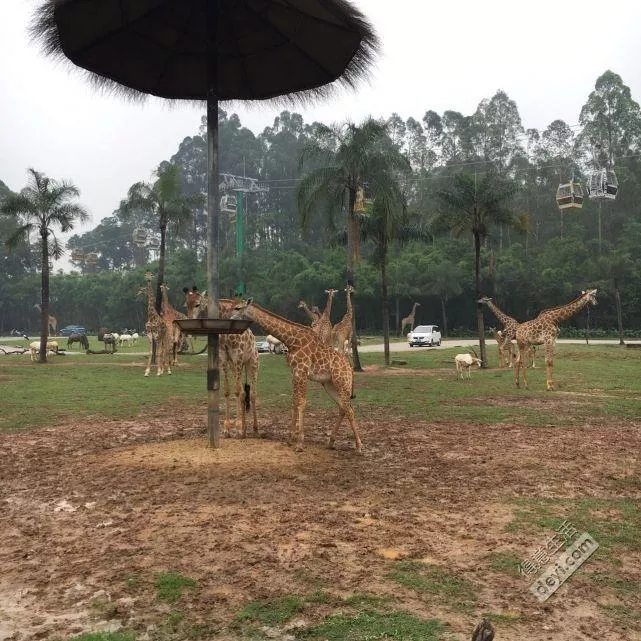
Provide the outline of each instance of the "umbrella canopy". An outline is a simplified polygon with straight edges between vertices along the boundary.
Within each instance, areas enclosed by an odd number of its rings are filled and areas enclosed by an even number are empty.
[[[91,80],[99,86],[133,97],[143,97],[149,94],[169,99],[207,100],[208,188],[207,279],[210,296],[209,315],[218,320],[219,198],[217,126],[219,100],[261,100],[279,97],[295,101],[329,93],[336,82],[353,86],[366,72],[378,47],[378,41],[364,16],[345,0],[45,0],[38,8],[32,26],[32,34],[43,43],[47,53],[68,60],[87,71]],[[219,443],[218,412],[219,369],[217,333],[209,333],[208,341],[209,434],[214,447]]]
[[[352,86],[364,75],[378,48],[378,40],[364,16],[345,0],[47,0],[37,9],[31,32],[43,42],[47,53],[61,56],[88,71],[97,84],[133,95],[147,94],[172,99],[206,100],[212,88],[217,100],[260,100],[303,93],[302,97],[327,92],[329,84],[335,81]],[[212,87],[209,63],[213,55],[216,61],[216,86]],[[212,31],[212,15],[216,23]]]

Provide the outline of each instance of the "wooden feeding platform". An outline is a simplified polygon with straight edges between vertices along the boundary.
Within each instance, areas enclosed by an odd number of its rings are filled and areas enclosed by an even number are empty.
[[[208,427],[209,443],[211,447],[216,448],[220,447],[220,410],[219,406],[220,386],[220,372],[218,351],[218,337],[222,334],[240,334],[247,330],[251,324],[252,320],[242,319],[200,318],[196,319],[174,320],[184,334],[194,334],[207,335],[208,339],[207,348],[208,359],[207,374],[208,406]]]
[[[240,334],[247,330],[253,321],[245,319],[198,318],[200,319],[183,319],[174,321],[180,328],[183,333],[188,334],[210,335],[229,334]]]

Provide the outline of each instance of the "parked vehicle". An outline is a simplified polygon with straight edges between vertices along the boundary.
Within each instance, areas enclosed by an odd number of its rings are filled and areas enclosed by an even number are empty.
[[[440,346],[441,342],[441,334],[437,325],[420,325],[408,334],[408,342],[410,347],[419,346]]]
[[[261,341],[256,341],[257,348],[259,353],[265,353],[270,352],[270,347],[268,342],[263,340],[259,340]]]
[[[82,326],[76,325],[68,325],[60,330],[60,336],[69,336],[72,334],[86,334],[88,333],[86,328]]]

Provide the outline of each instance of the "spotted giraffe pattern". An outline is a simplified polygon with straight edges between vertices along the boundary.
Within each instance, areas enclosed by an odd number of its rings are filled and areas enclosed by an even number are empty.
[[[145,329],[150,342],[150,349],[147,366],[145,370],[144,376],[148,377],[151,370],[153,350],[153,343],[156,342],[156,354],[157,376],[162,375],[166,369],[168,374],[171,374],[171,369],[169,361],[169,338],[166,325],[162,317],[157,313],[155,305],[155,294],[153,290],[152,283],[153,274],[148,271],[145,275],[147,283],[146,287],[140,287],[136,295],[145,295],[147,298],[147,321],[145,325]]]
[[[178,354],[184,338],[179,326],[173,321],[187,319],[188,316],[176,310],[171,304],[169,300],[168,293],[169,289],[166,284],[161,284],[160,288],[162,293],[161,314],[162,318],[165,323],[168,337],[170,353],[170,362],[172,366],[178,366]]]
[[[223,372],[223,379],[225,403],[225,417],[223,427],[223,436],[230,436],[230,429],[234,424],[231,408],[230,377],[233,377],[236,412],[235,424],[242,437],[246,438],[246,393],[242,383],[242,374],[244,370],[249,388],[249,407],[252,411],[253,427],[254,434],[258,432],[257,409],[257,384],[259,368],[259,355],[254,334],[248,329],[240,334],[220,334],[219,339],[219,354],[220,362]],[[195,286],[191,291],[184,287],[185,301],[188,318],[197,318],[206,314],[209,301],[206,292],[199,292]],[[236,301],[230,299],[219,299],[218,303],[220,318],[230,318]]]
[[[353,309],[351,297],[354,291],[354,287],[348,284],[345,290],[346,294],[346,301],[347,309],[345,314],[339,323],[336,324],[333,329],[333,343],[338,351],[342,353],[348,353],[349,349],[349,342],[352,336],[353,320]]]
[[[487,297],[482,297],[478,302],[487,306],[501,323],[503,327],[496,335],[499,354],[499,367],[507,366],[511,368],[513,364],[512,351],[512,342],[516,337],[516,330],[519,324],[517,320],[507,315],[494,304],[491,298]]]
[[[400,326],[400,330],[399,334],[403,334],[405,327],[408,326],[410,327],[410,331],[412,331],[414,327],[416,310],[417,306],[420,306],[420,303],[414,302],[411,313],[406,317],[402,319]]]
[[[329,438],[329,448],[334,447],[337,430],[346,416],[353,432],[357,451],[361,452],[362,446],[351,403],[353,376],[351,365],[345,355],[337,352],[330,346],[322,344],[311,328],[292,322],[265,309],[248,299],[237,303],[231,318],[244,318],[253,320],[260,325],[269,333],[283,342],[288,349],[288,363],[292,372],[293,386],[291,435],[296,451],[302,451],[304,440],[304,416],[308,380],[320,382],[326,391],[339,407],[339,419],[332,427]]]
[[[328,296],[325,308],[317,322],[312,324],[312,328],[317,334],[322,344],[332,347],[332,335],[331,312],[333,297],[338,290],[329,289],[324,291]]]
[[[523,366],[523,379],[524,385],[527,389],[527,371],[523,364],[525,356],[531,353],[533,346],[544,345],[546,369],[546,387],[548,391],[554,390],[553,375],[553,366],[554,346],[560,331],[559,324],[573,316],[588,304],[596,305],[596,289],[582,292],[581,296],[565,305],[544,310],[534,319],[518,325],[516,332],[516,338],[519,351],[515,368],[515,381],[517,388],[520,383],[520,371]]]

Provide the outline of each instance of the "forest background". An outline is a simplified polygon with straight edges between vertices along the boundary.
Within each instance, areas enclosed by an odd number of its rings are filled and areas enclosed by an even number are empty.
[[[593,336],[617,332],[616,296],[619,292],[624,333],[634,336],[641,328],[641,110],[620,76],[609,70],[598,78],[575,123],[554,120],[544,131],[523,128],[517,105],[502,91],[480,102],[473,115],[432,111],[404,120],[395,114],[385,120],[391,150],[406,157],[408,170],[396,176],[407,204],[406,217],[415,233],[390,236],[387,271],[391,299],[390,324],[394,329],[417,301],[416,323],[440,324],[448,335],[464,335],[475,327],[476,294],[474,245],[470,228],[461,228],[459,218],[443,216],[441,195],[458,175],[481,182],[488,174],[499,174],[518,188],[510,203],[510,219],[486,226],[481,249],[481,290],[518,321],[532,318],[542,309],[567,302],[588,286],[598,288],[598,306],[569,320],[564,335],[582,335],[588,321]],[[244,251],[238,254],[234,208],[221,214],[220,295],[232,294],[240,281],[260,304],[295,321],[306,322],[297,305],[300,299],[323,308],[326,288],[344,289],[346,276],[346,216],[327,214],[322,197],[303,227],[298,202],[298,187],[310,167],[300,163],[304,150],[319,143],[333,123],[305,123],[301,115],[284,110],[259,136],[243,126],[237,114],[221,111],[219,137],[221,173],[256,179],[265,190],[245,194]],[[59,325],[80,324],[95,332],[102,326],[112,331],[144,328],[146,305],[136,294],[147,270],[157,273],[158,219],[152,211],[126,206],[127,193],[119,207],[92,230],[69,237],[67,250],[73,270],[51,274],[49,312],[57,317]],[[40,324],[36,306],[41,300],[41,256],[34,238],[10,250],[0,242],[0,335],[15,329],[34,334]],[[192,198],[190,215],[167,225],[165,278],[175,307],[182,305],[182,287],[205,287],[206,214],[202,199]],[[355,269],[358,332],[379,333],[383,325],[379,241],[363,232]],[[194,197],[206,193],[207,149],[204,122],[198,132],[180,142],[173,157],[159,161],[159,171],[169,163],[179,167],[183,194]],[[585,198],[582,208],[559,211],[555,198],[557,187],[574,179],[585,185],[593,171],[614,169],[620,186],[615,200],[601,201]],[[0,215],[0,241],[12,237],[21,221],[16,217]],[[345,310],[345,295],[335,297],[333,318],[340,318]],[[134,231],[145,231],[145,246],[134,244]],[[0,179],[0,204],[12,193]],[[362,174],[365,197],[372,186]],[[488,325],[499,324],[487,311]]]

